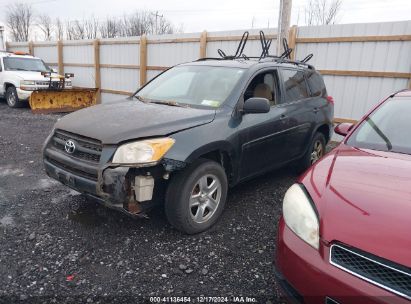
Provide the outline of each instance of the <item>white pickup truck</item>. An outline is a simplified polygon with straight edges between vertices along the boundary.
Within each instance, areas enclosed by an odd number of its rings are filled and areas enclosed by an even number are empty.
[[[17,52],[13,53],[9,52],[0,51],[0,97],[5,97],[8,105],[14,108],[21,107],[29,98],[32,92],[36,90],[43,90],[52,87],[57,87],[60,85],[62,76],[58,75],[55,71],[48,66],[39,58],[30,55]],[[72,88],[72,83],[70,78],[64,78],[64,88]]]

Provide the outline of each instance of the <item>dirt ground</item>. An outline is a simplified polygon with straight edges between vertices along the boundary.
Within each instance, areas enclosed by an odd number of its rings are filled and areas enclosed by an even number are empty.
[[[4,101],[0,99],[0,303],[135,303],[150,302],[150,297],[191,296],[191,301],[198,296],[243,296],[254,297],[260,303],[276,303],[281,302],[274,277],[275,242],[283,195],[296,177],[288,168],[271,173],[236,187],[230,191],[227,205],[220,221],[210,230],[199,235],[187,236],[173,230],[167,222],[163,211],[159,208],[150,213],[150,218],[137,220],[120,213],[86,201],[80,194],[48,178],[43,170],[41,156],[42,144],[60,115],[33,115],[28,108],[18,109],[9,109]]]

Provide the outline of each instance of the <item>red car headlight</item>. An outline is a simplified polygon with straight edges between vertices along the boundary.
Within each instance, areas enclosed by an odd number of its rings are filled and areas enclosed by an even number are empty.
[[[283,216],[286,224],[297,236],[314,248],[318,250],[319,248],[319,221],[316,209],[305,189],[301,184],[294,184],[286,192],[283,202]]]

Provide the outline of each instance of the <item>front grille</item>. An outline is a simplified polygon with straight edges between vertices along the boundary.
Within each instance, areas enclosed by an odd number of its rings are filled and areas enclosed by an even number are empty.
[[[51,140],[51,145],[56,149],[72,157],[94,163],[99,163],[102,149],[101,143],[96,140],[84,137],[67,132],[57,130]],[[68,154],[65,150],[65,144],[68,139],[75,141],[76,146],[76,150],[72,154]]]
[[[70,166],[49,157],[44,158],[49,162],[57,167],[58,167],[65,170],[66,171],[78,176],[82,177],[95,181],[97,181],[97,174],[94,174],[83,171]]]
[[[45,159],[55,166],[63,170],[78,176],[86,178],[90,180],[96,181],[98,177],[98,166],[102,151],[102,145],[100,141],[61,130],[56,130],[49,142],[45,150]],[[74,143],[75,147],[74,151],[72,153],[68,153],[65,148],[65,144],[69,139]]]
[[[332,245],[330,249],[330,263],[335,266],[351,274],[367,281],[391,292],[411,300],[411,268],[406,267],[381,258],[371,254],[363,252],[357,249],[350,248],[340,245]]]

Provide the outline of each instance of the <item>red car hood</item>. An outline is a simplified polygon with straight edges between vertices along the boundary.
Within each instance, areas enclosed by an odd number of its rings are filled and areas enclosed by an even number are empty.
[[[342,144],[329,154],[302,177],[302,181],[312,197],[317,207],[320,217],[320,232],[322,240],[331,241],[338,241],[406,266],[411,267],[411,156],[402,154],[357,149]]]

